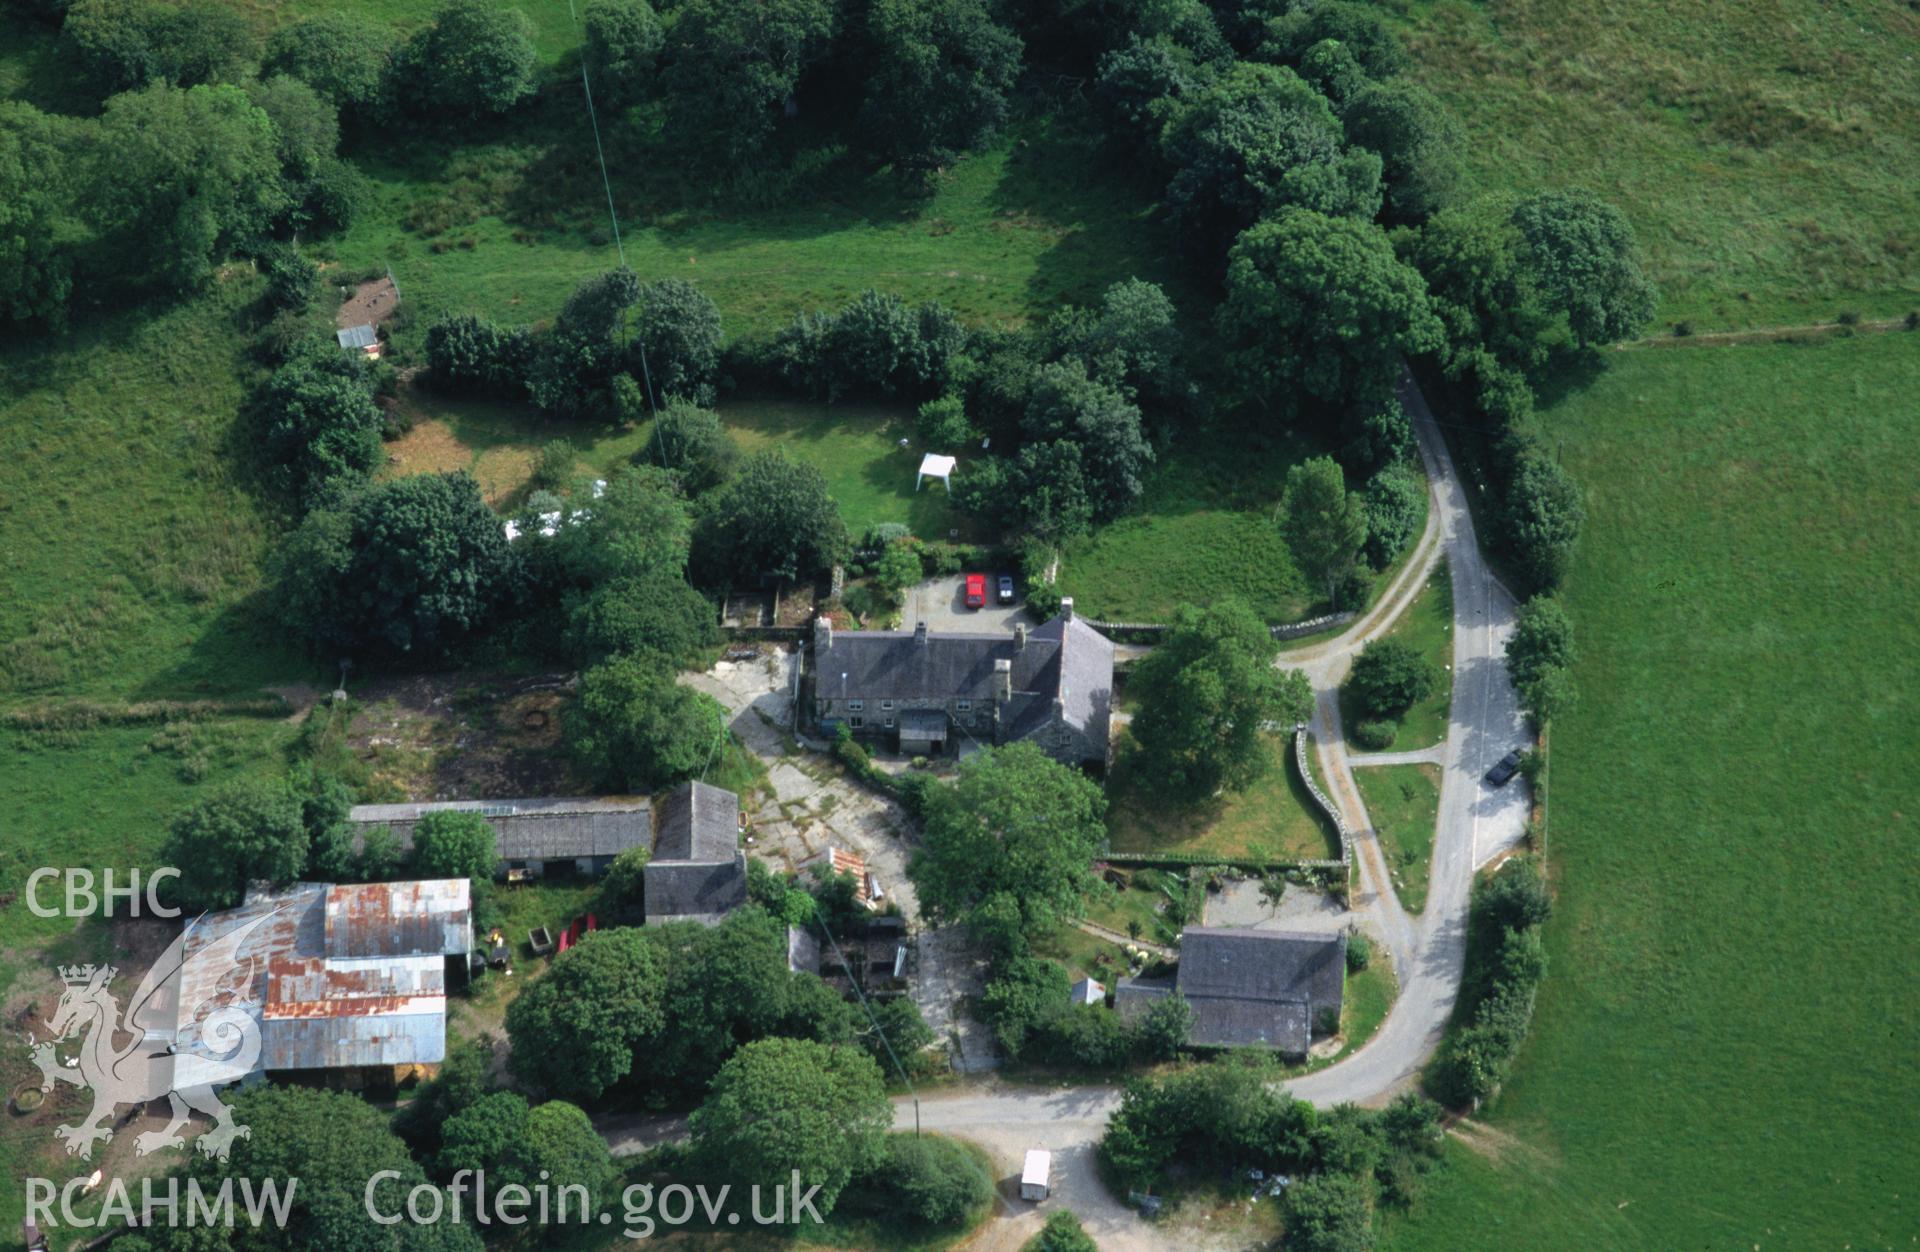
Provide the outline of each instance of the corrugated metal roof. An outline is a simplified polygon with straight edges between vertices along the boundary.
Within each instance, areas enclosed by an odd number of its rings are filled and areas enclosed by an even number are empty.
[[[402,956],[429,953],[438,955],[467,953],[472,947],[470,884],[465,878],[335,886],[328,890],[325,908],[325,955],[332,957]]]
[[[214,1009],[233,1004],[259,1021],[261,1049],[256,1071],[436,1063],[444,1058],[445,958],[465,954],[471,946],[470,895],[466,880],[426,880],[343,886],[302,882],[280,892],[252,894],[241,907],[205,916],[191,925],[174,985],[175,1045],[190,1057],[205,1051],[199,1026]],[[195,960],[218,938],[258,921],[229,962]]]
[[[336,336],[339,345],[343,348],[365,348],[377,343],[377,333],[374,326],[367,324],[338,330]]]

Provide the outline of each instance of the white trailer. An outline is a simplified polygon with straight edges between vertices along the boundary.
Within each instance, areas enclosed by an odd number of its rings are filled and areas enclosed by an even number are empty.
[[[1041,1201],[1047,1199],[1050,1193],[1051,1154],[1048,1150],[1032,1149],[1026,1152],[1020,1186],[1021,1199],[1032,1201]]]

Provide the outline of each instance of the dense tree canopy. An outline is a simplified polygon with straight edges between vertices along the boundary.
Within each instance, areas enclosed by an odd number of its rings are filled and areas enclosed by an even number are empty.
[[[663,279],[638,287],[632,346],[625,361],[629,372],[650,381],[655,405],[664,405],[676,399],[703,405],[712,404],[724,341],[721,318],[715,303],[692,283],[681,279]]]
[[[724,733],[724,710],[712,697],[679,684],[657,657],[613,656],[582,674],[577,698],[562,714],[568,749],[579,769],[599,785],[622,793],[645,793],[695,776],[711,760]]]
[[[1551,596],[1537,596],[1520,605],[1513,633],[1506,646],[1506,661],[1522,704],[1537,722],[1543,723],[1570,704],[1574,694],[1570,671],[1574,656],[1572,624],[1559,600]]]
[[[282,180],[274,125],[239,86],[204,85],[185,90],[158,83],[110,98],[88,153],[93,164],[83,208],[106,236],[113,269],[126,277],[185,289],[203,282],[230,246],[261,237],[290,201]]]
[[[1161,143],[1163,161],[1175,171],[1166,197],[1182,236],[1197,254],[1215,262],[1237,236],[1261,218],[1289,206],[1367,223],[1380,209],[1381,158],[1346,146],[1344,128],[1325,97],[1291,70],[1273,65],[1237,64],[1212,84],[1192,95],[1167,127]]]
[[[1065,440],[1078,447],[1084,480],[1096,520],[1108,520],[1125,511],[1139,496],[1144,487],[1144,475],[1156,457],[1143,431],[1140,409],[1114,386],[1089,377],[1084,363],[1076,358],[1041,366],[1033,375],[1023,430],[1028,439],[1043,443]]]
[[[1095,886],[1090,863],[1105,841],[1105,797],[1099,787],[1077,771],[1052,760],[1033,744],[1023,741],[983,751],[963,762],[955,786],[929,792],[922,844],[908,866],[923,905],[935,918],[967,922],[997,946],[1016,946],[1025,934],[1043,932],[1082,913],[1086,894]]]
[[[1585,516],[1577,485],[1554,458],[1530,442],[1518,454],[1506,495],[1502,531],[1528,592],[1548,591],[1560,585]]]
[[[1441,344],[1441,326],[1430,310],[1420,273],[1399,261],[1385,235],[1369,223],[1291,209],[1245,232],[1233,247],[1228,265],[1226,298],[1217,315],[1219,327],[1235,353],[1235,361],[1254,392],[1281,406],[1296,389],[1342,408],[1376,403],[1391,392],[1403,356],[1434,350]]]
[[[1394,222],[1421,222],[1446,204],[1460,178],[1459,151],[1462,142],[1458,126],[1436,98],[1419,85],[1398,79],[1362,85],[1343,108],[1342,116],[1350,142],[1380,155],[1383,165],[1382,176],[1386,216]]]
[[[978,144],[998,126],[1006,114],[1006,99],[1019,69],[1021,45],[1017,36],[995,24],[984,0],[876,0],[867,16],[872,65],[857,132],[862,144],[901,170],[928,170],[949,164],[963,150]]]
[[[413,828],[413,859],[415,871],[425,878],[467,878],[481,891],[490,885],[499,864],[494,830],[483,815],[474,812],[439,810],[425,814]]]
[[[790,1185],[792,1172],[798,1171],[803,1189],[819,1186],[816,1209],[828,1214],[851,1178],[877,1165],[893,1115],[877,1065],[861,1050],[790,1039],[768,1039],[746,1044],[720,1068],[705,1102],[690,1117],[696,1151],[717,1171],[744,1189],[757,1185],[768,1195],[774,1186]]]
[[[736,165],[762,152],[799,84],[802,73],[825,54],[836,29],[837,13],[830,0],[772,0],[757,4],[740,4],[732,0],[684,0],[672,13],[666,40],[668,64],[661,77],[667,104],[668,131],[696,159]]]
[[[1508,369],[1531,370],[1545,358],[1544,336],[1552,320],[1529,261],[1525,239],[1502,204],[1482,201],[1437,213],[1417,231],[1399,235],[1403,255],[1425,278],[1433,311],[1444,328],[1439,359],[1450,377],[1460,377],[1477,352],[1484,351]]]
[[[1408,547],[1423,516],[1426,500],[1426,481],[1410,462],[1400,461],[1388,465],[1373,476],[1364,491],[1367,533],[1365,548],[1369,563],[1377,570],[1384,570]]]
[[[689,497],[698,497],[724,483],[735,472],[741,458],[740,450],[715,412],[678,400],[665,406],[654,420],[651,440],[634,455],[672,471]]]
[[[585,34],[582,56],[597,102],[609,109],[618,109],[641,100],[652,85],[656,62],[665,37],[659,18],[647,0],[589,0],[583,11]]]
[[[655,945],[637,928],[592,931],[564,953],[509,1006],[505,1025],[513,1046],[509,1063],[520,1080],[560,1096],[593,1101],[632,1070],[635,1050],[664,1026],[665,966]]]
[[[179,891],[184,907],[199,910],[229,908],[240,904],[249,881],[260,880],[283,886],[298,878],[307,861],[310,838],[298,800],[281,784],[256,780],[239,780],[221,787],[177,815],[170,824],[160,863],[180,870]]]
[[[61,30],[90,83],[102,97],[161,81],[183,89],[205,83],[239,81],[250,67],[254,48],[251,32],[240,14],[227,6],[200,0],[174,4],[153,0],[77,0],[68,11]]]
[[[1362,710],[1377,718],[1396,717],[1431,693],[1439,680],[1434,667],[1414,646],[1396,638],[1381,638],[1368,642],[1354,661],[1346,683]]]
[[[310,16],[276,30],[267,43],[261,66],[262,75],[285,74],[306,83],[341,110],[365,110],[377,101],[394,51],[394,37],[389,27],[343,11]]]
[[[397,54],[395,68],[407,105],[423,112],[476,118],[507,111],[534,92],[536,61],[532,24],[521,10],[501,7],[495,0],[450,0],[435,11],[431,24],[419,31]]]
[[[1632,335],[1652,317],[1657,292],[1639,267],[1631,228],[1616,208],[1587,191],[1541,192],[1518,203],[1512,217],[1525,239],[1532,268],[1551,307],[1564,314],[1578,344],[1606,344]]]
[[[700,501],[695,533],[695,567],[704,583],[747,582],[764,573],[791,580],[811,576],[826,569],[846,548],[845,530],[823,474],[816,466],[790,459],[782,449],[772,448],[747,457],[732,480]]]
[[[72,287],[71,258],[59,243],[59,234],[70,215],[67,195],[73,127],[64,119],[47,116],[26,103],[0,101],[0,317],[18,321],[35,321],[57,326],[63,324]]]
[[[1302,672],[1274,668],[1279,649],[1267,627],[1244,602],[1228,597],[1202,609],[1186,604],[1177,609],[1172,631],[1134,668],[1130,683],[1139,704],[1130,730],[1139,747],[1139,766],[1156,787],[1175,797],[1197,800],[1223,788],[1244,789],[1269,767],[1270,755],[1261,727],[1272,722],[1286,728],[1311,714],[1311,688]]]
[[[352,488],[385,460],[381,440],[383,416],[373,399],[372,385],[362,360],[339,351],[330,341],[306,341],[271,375],[255,402],[262,421],[265,453],[297,495],[308,502],[323,497],[330,483]]]
[[[444,475],[417,475],[368,486],[337,508],[310,512],[278,557],[276,569],[281,601],[290,619],[318,648],[391,657],[433,655],[483,625],[510,581],[514,563],[497,516],[487,507],[474,480],[463,472]]]

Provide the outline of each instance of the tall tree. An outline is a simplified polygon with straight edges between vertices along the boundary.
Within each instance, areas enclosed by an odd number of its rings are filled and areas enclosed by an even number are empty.
[[[532,22],[520,10],[503,8],[493,0],[450,0],[435,11],[431,23],[416,34],[396,57],[395,70],[409,103],[422,112],[477,118],[507,111],[534,92],[537,61]]]
[[[204,85],[185,90],[159,83],[109,98],[89,158],[88,190],[81,203],[106,236],[114,272],[139,281],[148,279],[177,288],[193,287],[208,278],[228,247],[259,238],[290,202],[282,178],[273,123],[238,86]]]
[[[732,480],[700,501],[694,544],[695,567],[704,583],[720,584],[733,579],[749,580],[763,574],[789,579],[808,577],[825,570],[846,548],[845,530],[823,473],[814,465],[790,459],[782,449],[772,448],[749,457]]]
[[[1439,212],[1416,231],[1395,235],[1403,255],[1424,277],[1434,312],[1444,329],[1439,355],[1448,377],[1458,379],[1471,368],[1476,354],[1485,351],[1506,368],[1529,372],[1545,360],[1544,337],[1553,320],[1527,256],[1527,243],[1503,205],[1485,200]]]
[[[1329,457],[1316,457],[1289,469],[1281,505],[1283,532],[1303,572],[1326,592],[1329,603],[1338,608],[1340,585],[1352,569],[1368,533],[1365,496],[1347,491],[1340,465]]]
[[[657,58],[665,37],[659,18],[647,0],[591,0],[584,8],[585,42],[581,53],[597,100],[610,109],[622,108],[642,100],[651,87]]]
[[[1373,407],[1390,394],[1403,356],[1432,351],[1441,344],[1441,326],[1431,312],[1420,274],[1397,259],[1385,233],[1370,223],[1290,209],[1244,233],[1230,252],[1225,299],[1216,319],[1242,373],[1269,402],[1283,404],[1297,390],[1343,408]]]
[[[1401,224],[1423,221],[1447,203],[1460,179],[1459,151],[1462,141],[1459,129],[1441,103],[1426,89],[1404,80],[1364,84],[1345,104],[1342,115],[1350,142],[1377,153],[1382,159],[1386,217]]]
[[[1050,759],[1035,744],[1023,741],[982,751],[962,764],[955,787],[930,791],[922,841],[908,868],[926,910],[939,920],[968,922],[997,946],[1019,946],[1025,934],[1042,932],[1082,914],[1086,895],[1096,885],[1090,863],[1105,842],[1105,797],[1100,788],[1079,772]]]
[[[76,0],[69,10],[61,31],[96,90],[104,96],[162,81],[183,88],[211,82],[238,82],[250,67],[254,46],[250,30],[239,14],[225,6],[196,0],[174,5],[153,0]]]
[[[499,864],[495,834],[491,826],[480,813],[451,810],[428,812],[416,825],[413,836],[414,869],[425,878],[466,878],[481,892],[490,886]]]
[[[696,776],[711,759],[726,729],[724,710],[712,697],[676,683],[672,672],[656,657],[617,656],[583,673],[577,698],[562,713],[568,750],[581,771],[603,787],[629,793],[646,792]]]
[[[1223,788],[1244,789],[1265,771],[1271,758],[1261,728],[1271,722],[1287,727],[1311,715],[1312,691],[1302,672],[1274,668],[1278,647],[1266,625],[1240,600],[1227,598],[1202,609],[1183,604],[1176,612],[1172,631],[1134,669],[1131,681],[1139,706],[1131,727],[1146,776],[1172,796],[1196,800]]]
[[[367,487],[339,509],[319,509],[309,514],[275,561],[281,603],[293,623],[320,649],[366,652],[389,658],[432,656],[483,626],[508,586],[514,566],[498,517],[486,506],[475,481],[464,473],[417,475]]]
[[[658,1034],[664,1025],[665,966],[655,945],[637,928],[594,931],[556,958],[550,969],[512,1002],[506,1016],[506,1029],[513,1046],[508,1064],[522,1081],[564,1097],[593,1101],[633,1070],[635,1049]]]
[[[1116,387],[1088,376],[1085,364],[1078,357],[1041,366],[1032,380],[1024,429],[1029,438],[1044,442],[1064,439],[1078,446],[1096,520],[1108,520],[1125,511],[1143,491],[1145,472],[1156,457],[1144,434],[1140,409]]]
[[[1607,344],[1632,335],[1652,317],[1657,298],[1655,288],[1640,269],[1631,228],[1616,207],[1585,191],[1556,191],[1538,193],[1517,204],[1512,217],[1527,242],[1530,263],[1551,305],[1565,315],[1578,344]]]
[[[44,114],[24,102],[0,102],[0,317],[18,321],[37,321],[56,326],[64,324],[71,287],[71,257],[59,238],[71,216],[67,191],[77,134],[75,124]]]
[[[241,779],[222,787],[177,815],[170,824],[162,855],[163,863],[181,870],[180,893],[185,907],[202,910],[238,906],[249,882],[260,879],[281,887],[296,879],[307,862],[310,838],[299,803],[283,784]]]
[[[346,12],[320,13],[277,29],[267,42],[261,69],[262,76],[283,73],[306,83],[343,111],[364,110],[375,103],[394,53],[395,40],[390,27]]]
[[[767,1039],[745,1045],[719,1069],[707,1098],[690,1118],[696,1152],[743,1190],[754,1185],[769,1195],[774,1187],[788,1185],[797,1170],[803,1190],[818,1186],[817,1210],[827,1215],[852,1177],[877,1165],[893,1115],[877,1065],[861,1050],[790,1039]]]
[[[873,56],[857,134],[861,143],[902,171],[928,171],[951,163],[960,153],[984,140],[1006,116],[1006,99],[1019,70],[1021,43],[1017,36],[995,24],[984,0],[876,0],[868,15],[868,34]]]
[[[1263,217],[1290,206],[1367,222],[1379,211],[1381,160],[1377,155],[1347,147],[1343,128],[1325,97],[1288,68],[1243,62],[1189,98],[1166,127],[1161,142],[1162,160],[1175,171],[1166,196],[1181,236],[1195,254],[1216,265],[1236,236]]]
[[[718,306],[694,284],[682,279],[665,279],[641,285],[638,294],[633,340],[624,360],[628,372],[652,384],[654,404],[664,406],[678,399],[705,406],[712,404],[725,340]]]
[[[691,153],[712,163],[739,164],[763,151],[782,115],[800,110],[794,94],[803,72],[826,53],[836,30],[836,10],[829,0],[770,0],[745,5],[732,0],[684,0],[672,11],[667,34],[667,66],[661,78],[668,109],[668,131]]]

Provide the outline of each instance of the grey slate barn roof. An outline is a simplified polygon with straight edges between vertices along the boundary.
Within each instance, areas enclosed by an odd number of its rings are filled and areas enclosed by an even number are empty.
[[[1187,999],[1195,1014],[1190,1043],[1210,1047],[1265,1046],[1304,1055],[1311,1042],[1315,1015],[1323,1008],[1339,1009],[1344,988],[1346,938],[1344,933],[1315,934],[1249,929],[1193,928],[1183,931],[1175,979],[1122,979],[1116,990],[1116,1007],[1130,1022],[1138,1019],[1152,1003],[1177,990]]]
[[[355,806],[348,819],[361,829],[356,834],[356,845],[364,838],[365,831],[376,826],[389,827],[402,851],[411,849],[414,829],[419,819],[432,811],[465,811],[480,813],[495,831],[497,851],[502,860],[572,860],[615,856],[629,848],[649,846],[652,834],[652,817],[647,801],[588,798],[561,798],[494,801],[474,800]]]
[[[1010,661],[1012,694],[1004,714],[1009,738],[1025,737],[1047,723],[1057,698],[1068,723],[1089,734],[1103,753],[1108,747],[1114,648],[1110,640],[1082,620],[1058,616],[1028,633],[1024,648],[1011,636],[959,632],[869,631],[833,632],[830,643],[815,653],[817,695],[826,699],[972,699],[989,705],[994,699],[995,661]]]
[[[657,840],[643,879],[646,921],[695,920],[711,924],[745,903],[747,897],[745,854],[739,850],[739,798],[734,793],[698,782],[683,784],[661,798]]]

